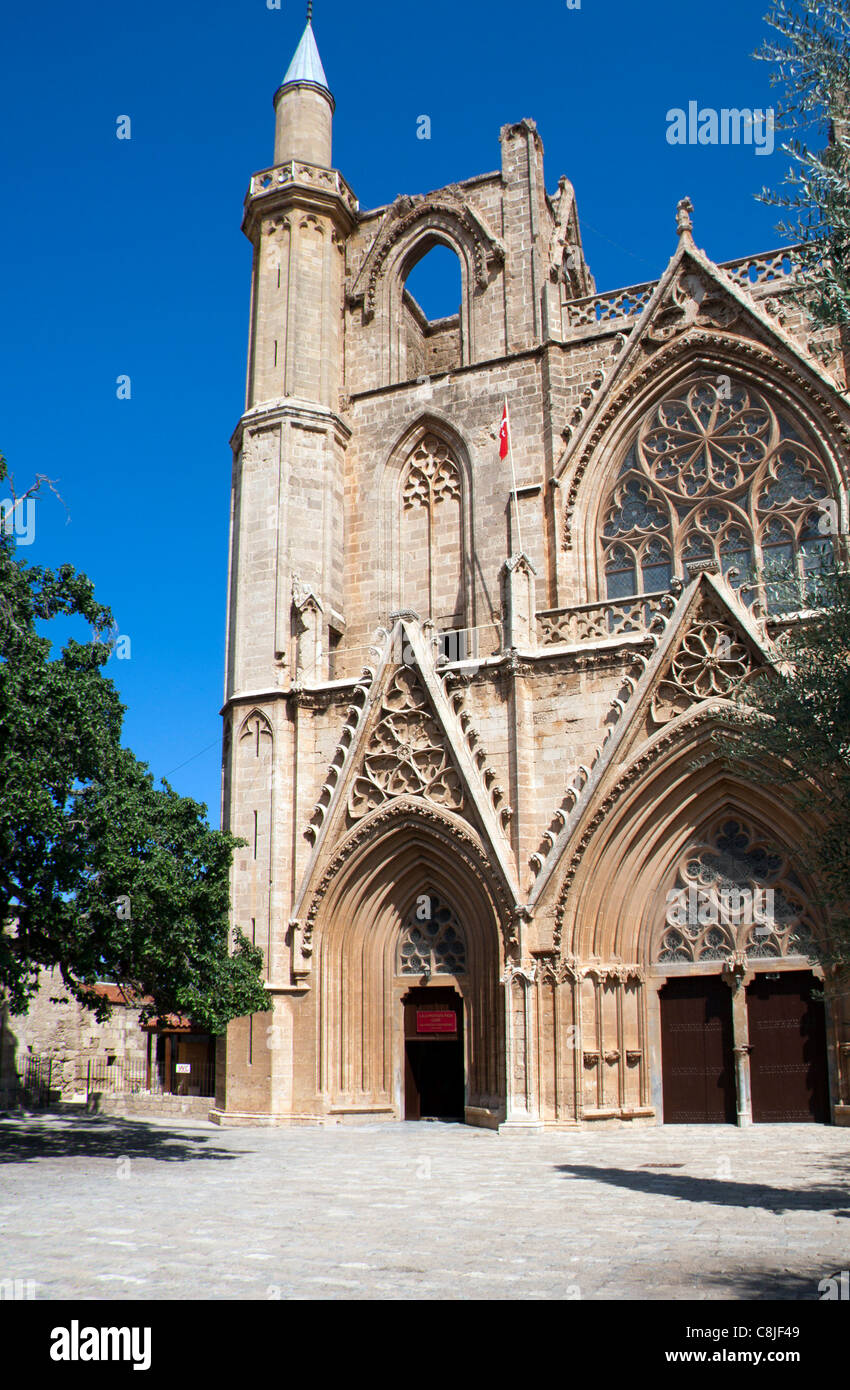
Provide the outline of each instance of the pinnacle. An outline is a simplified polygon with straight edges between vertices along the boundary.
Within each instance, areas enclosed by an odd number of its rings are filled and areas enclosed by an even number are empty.
[[[327,81],[313,32],[311,19],[308,14],[306,27],[284,78],[282,86],[303,82],[310,82],[329,90]]]

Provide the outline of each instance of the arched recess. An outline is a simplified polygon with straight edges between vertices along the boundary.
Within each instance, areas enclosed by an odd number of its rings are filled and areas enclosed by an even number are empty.
[[[745,1059],[748,1050],[746,997],[739,985],[768,972],[821,972],[816,963],[818,939],[823,923],[815,885],[794,858],[799,842],[799,816],[774,791],[747,777],[746,768],[702,760],[710,751],[710,736],[718,727],[717,713],[705,707],[668,728],[629,765],[576,832],[577,850],[564,867],[556,915],[556,941],[579,975],[578,1029],[584,1056],[579,1102],[584,1114],[635,1111],[662,1113],[662,1058],[659,992],[671,979],[722,976],[737,1049],[739,1111],[749,1115]],[[680,872],[692,846],[696,851],[732,822],[748,831],[746,850],[766,846],[779,862],[778,879],[792,866],[813,939],[799,950],[782,926],[762,939],[741,920],[730,950],[700,952],[700,946],[713,944],[708,935],[696,933],[696,959],[664,959],[664,936],[672,907],[680,911]],[[841,1027],[839,1008],[827,1007],[827,1033],[833,1047]],[[833,1067],[833,1092],[837,1093],[837,1073]]]
[[[678,868],[690,844],[702,843],[709,829],[723,819],[740,819],[793,860],[799,841],[799,814],[772,790],[747,777],[745,766],[734,768],[713,760],[697,765],[711,750],[711,737],[720,728],[716,713],[705,709],[669,725],[650,748],[620,773],[615,797],[590,834],[579,863],[567,867],[569,885],[562,890],[560,939],[564,953],[578,958],[635,963],[645,970],[654,966],[667,906],[667,894],[676,888]],[[814,887],[797,864],[816,924],[819,920]]]
[[[474,360],[473,327],[473,297],[476,273],[476,242],[458,221],[444,214],[423,214],[422,221],[414,225],[392,250],[386,262],[386,305],[388,336],[388,383],[392,384],[465,365]],[[436,246],[445,247],[458,257],[461,277],[461,292],[457,315],[437,322],[430,332],[405,300],[405,284],[412,270]]]
[[[630,452],[642,434],[650,432],[665,402],[685,397],[689,386],[698,382],[713,383],[722,411],[732,409],[726,393],[749,392],[752,404],[765,405],[794,435],[784,442],[799,446],[823,475],[825,492],[799,499],[814,513],[819,502],[835,499],[835,531],[844,536],[847,530],[847,491],[840,460],[844,453],[841,424],[833,402],[828,402],[810,382],[764,348],[716,333],[707,344],[703,333],[700,343],[683,340],[658,352],[618,390],[573,462],[565,513],[565,545],[574,552],[577,585],[568,597],[571,602],[605,600],[608,588],[601,540],[619,476],[629,461]],[[724,486],[711,487],[677,499],[669,489],[656,487],[659,496],[647,499],[673,510],[673,529],[680,531],[667,546],[674,570],[680,572],[685,538],[694,506],[717,496],[725,505]],[[774,435],[756,464],[740,476],[740,486],[731,488],[727,527],[744,518],[734,515],[742,491],[758,476],[760,491],[769,478],[761,479],[759,469],[769,475],[772,463],[783,443],[773,427]],[[744,549],[731,534],[720,558],[725,568],[742,565]],[[659,552],[645,557],[650,576],[663,585],[663,568],[668,558]],[[797,541],[817,539],[801,532],[805,521],[801,504]],[[638,550],[653,534],[651,526],[632,549]],[[649,591],[640,575],[642,552],[638,558],[638,587]],[[758,527],[770,521],[766,512],[758,516]],[[818,534],[822,537],[831,523],[824,522]],[[662,528],[655,527],[654,537],[659,540]]]
[[[417,379],[453,371],[464,364],[464,326],[461,308],[463,301],[463,270],[456,249],[437,234],[422,240],[401,267],[401,309],[393,318],[396,336],[397,377],[399,381]],[[433,292],[439,288],[439,305],[432,312],[418,290],[419,284]]]
[[[388,555],[384,609],[386,615],[404,608],[414,611],[423,619],[430,618],[442,630],[475,626],[472,552],[473,502],[469,453],[465,441],[446,421],[426,415],[409,428],[390,453],[381,481],[383,554]]]
[[[262,948],[265,958],[266,978],[270,978],[272,940],[269,884],[273,876],[274,848],[274,737],[270,722],[262,711],[254,708],[242,719],[234,741],[235,783],[231,832],[245,840],[247,844],[234,855],[234,920],[254,943]]]
[[[443,985],[448,977],[463,998],[467,1118],[498,1118],[504,1109],[504,1033],[499,893],[481,846],[457,818],[432,812],[407,801],[380,811],[359,826],[319,901],[313,931],[316,984],[316,1086],[322,1108],[330,1113],[383,1110],[403,1115],[403,1045],[401,1000],[411,985],[411,976],[401,969],[400,942],[419,897],[432,894],[449,907],[462,932],[464,947],[463,969],[434,981]]]

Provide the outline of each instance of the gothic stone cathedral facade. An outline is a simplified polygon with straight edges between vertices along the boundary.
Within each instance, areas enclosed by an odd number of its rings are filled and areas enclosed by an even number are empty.
[[[843,1121],[850,1112],[849,1035],[845,994],[818,963],[819,893],[795,859],[800,829],[786,803],[710,752],[724,704],[741,680],[773,660],[786,616],[760,578],[772,556],[810,573],[846,534],[850,417],[841,344],[808,331],[790,296],[794,269],[782,251],[717,266],[695,245],[688,201],[679,204],[675,253],[658,282],[598,295],[583,256],[574,192],[566,178],[546,192],[541,137],[531,119],[503,127],[499,170],[365,212],[331,159],[332,100],[309,23],[277,98],[274,166],[252,176],[243,227],[254,248],[247,405],[234,437],[222,823],[245,840],[232,869],[234,920],[262,949],[273,1012],[234,1021],[219,1044],[214,1119],[226,1123],[330,1123],[445,1115],[510,1132],[606,1123]],[[463,284],[458,314],[431,322],[404,286],[411,268],[437,244],[457,254]],[[504,400],[508,400],[516,482],[498,440]]]

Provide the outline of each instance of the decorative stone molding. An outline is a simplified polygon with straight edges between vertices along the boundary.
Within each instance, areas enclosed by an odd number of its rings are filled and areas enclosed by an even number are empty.
[[[673,901],[668,894],[668,913],[654,956],[661,962],[725,961],[734,972],[736,963],[746,969],[756,960],[817,956],[816,942],[817,928],[805,905],[810,898],[786,855],[771,839],[741,816],[724,814],[679,855]]]
[[[752,654],[730,623],[713,618],[696,619],[682,636],[665,676],[654,693],[651,708],[653,718],[659,725],[682,713],[694,703],[711,698],[730,698],[740,684],[754,674],[757,667]]]
[[[352,191],[338,171],[293,160],[252,175],[246,199],[246,205],[274,194],[292,185],[302,185],[339,198],[351,216],[356,217],[359,205]]]
[[[385,272],[388,258],[396,244],[422,226],[441,230],[452,241],[470,246],[473,260],[475,284],[480,290],[488,286],[490,265],[503,263],[505,255],[504,245],[488,228],[480,214],[473,210],[459,197],[451,197],[451,190],[445,189],[437,197],[421,196],[416,198],[402,197],[391,208],[358,274],[349,298],[351,306],[362,301],[364,321],[369,321],[375,315],[379,283]]]
[[[813,420],[817,422],[834,455],[850,448],[850,429],[846,416],[826,394],[818,391],[810,378],[758,342],[723,333],[691,328],[654,354],[651,360],[640,365],[612,397],[597,419],[574,464],[566,500],[563,549],[572,550],[572,525],[579,489],[592,458],[622,412],[637,398],[651,390],[661,374],[672,369],[680,358],[691,353],[699,357],[700,367],[728,371],[731,365],[742,377],[759,370],[770,382],[771,395],[794,412],[799,411],[799,404],[790,393],[797,392],[805,399]],[[759,381],[756,389],[764,389]]]
[[[348,799],[348,816],[355,821],[375,810],[382,802],[406,795],[418,796],[457,812],[464,808],[463,789],[441,731],[431,712],[427,694],[412,668],[400,667],[393,676],[383,698],[379,719],[372,732],[360,771],[353,784]]]
[[[577,645],[584,642],[599,641],[618,636],[660,632],[664,630],[670,614],[675,606],[675,596],[671,591],[646,597],[642,595],[620,599],[584,604],[562,609],[538,610],[537,615],[538,639],[541,646],[564,645]]]
[[[618,693],[612,701],[606,716],[607,731],[588,765],[581,764],[567,787],[563,798],[544,833],[538,850],[530,856],[529,863],[534,879],[539,876],[567,824],[568,818],[575,809],[594,769],[605,752],[619,722],[635,692],[639,681],[646,669],[649,658],[641,653],[634,653],[630,670],[624,674]],[[654,648],[658,648],[661,633],[666,629],[676,605],[676,598],[672,595],[664,595],[652,613],[651,626],[656,630],[646,632]],[[646,608],[645,603],[638,607]]]
[[[677,720],[668,734],[657,737],[648,748],[634,760],[606,794],[576,843],[563,877],[554,915],[555,923],[553,938],[556,949],[560,951],[566,903],[574,880],[589,844],[603,822],[618,802],[634,783],[644,777],[654,763],[675,744],[681,740],[683,724]],[[715,708],[702,706],[696,709],[686,722],[689,731],[718,718]]]
[[[371,688],[376,677],[376,669],[366,666],[360,679],[355,686],[341,735],[310,820],[304,831],[306,838],[314,845],[326,817],[336,789],[352,750],[356,744]],[[380,629],[385,639],[389,642],[389,634]],[[375,654],[380,654],[380,648],[374,647]]]
[[[644,340],[652,345],[664,344],[693,326],[726,329],[740,316],[740,306],[730,297],[722,293],[716,283],[699,273],[690,266],[683,265],[663,296],[644,332]]]
[[[455,716],[461,733],[485,792],[497,817],[501,830],[506,834],[513,815],[512,807],[506,802],[504,789],[497,781],[497,773],[490,763],[486,749],[481,743],[470,713],[466,706],[467,691],[472,679],[459,673],[447,673],[442,676],[443,685],[450,708]]]
[[[336,876],[356,853],[384,834],[390,825],[415,830],[425,827],[442,838],[451,849],[461,857],[486,894],[496,901],[502,931],[510,920],[514,905],[501,878],[493,869],[476,836],[458,817],[445,814],[423,803],[413,803],[409,797],[400,797],[366,818],[350,832],[328,863],[310,897],[309,907],[304,917],[304,931],[312,934],[321,905]]]

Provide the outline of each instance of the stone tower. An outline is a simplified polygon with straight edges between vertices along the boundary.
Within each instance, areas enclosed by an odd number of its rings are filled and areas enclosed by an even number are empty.
[[[841,344],[809,333],[793,300],[794,258],[782,250],[717,266],[695,245],[688,200],[679,205],[674,253],[657,281],[598,295],[584,257],[574,191],[567,178],[547,193],[540,133],[529,118],[502,127],[498,170],[364,211],[332,161],[333,100],[309,21],[275,100],[274,165],[251,177],[242,227],[254,247],[246,408],[234,435],[222,822],[247,843],[234,857],[233,920],[262,948],[272,1013],[235,1021],[219,1044],[215,1118],[223,1123],[333,1123],[441,1114],[517,1132],[587,1124],[770,1119],[773,1054],[749,1043],[797,1011],[821,1049],[791,1105],[810,1118],[850,1114],[844,996],[816,1004],[818,892],[793,865],[794,818],[744,774],[704,758],[735,684],[772,659],[782,620],[763,572],[774,546],[807,574],[846,541],[849,427]],[[406,287],[411,270],[437,245],[456,254],[461,285],[457,312],[432,321]],[[771,890],[784,911],[766,929],[740,915],[710,924],[680,911],[698,889],[713,904],[731,875],[749,903]],[[704,1016],[721,1021],[699,1056],[678,1056]],[[504,457],[498,430],[507,400],[512,448]],[[699,1074],[698,1097],[684,1094],[677,1078]]]

